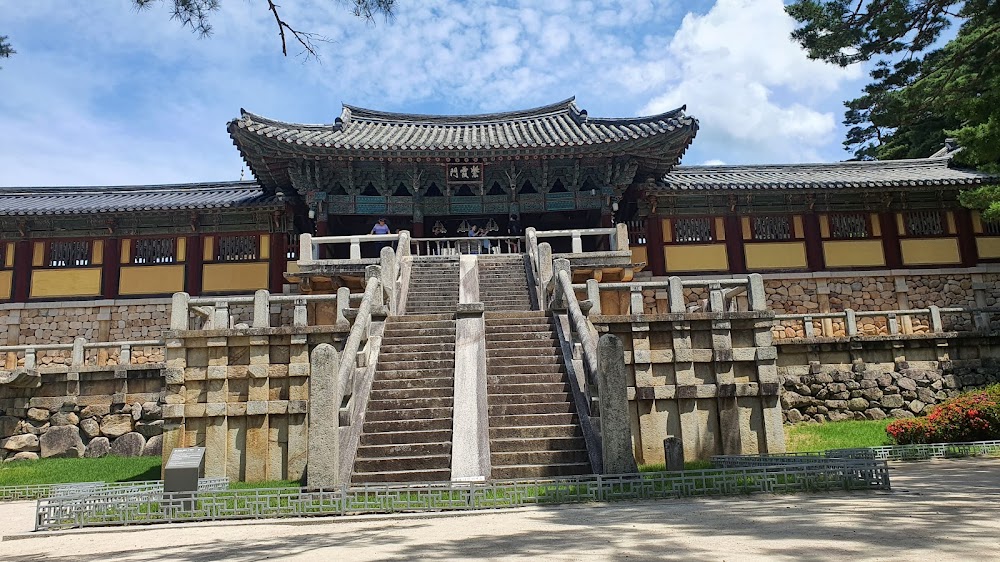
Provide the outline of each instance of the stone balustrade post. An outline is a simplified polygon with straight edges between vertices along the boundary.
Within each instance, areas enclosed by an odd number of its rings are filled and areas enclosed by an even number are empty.
[[[941,314],[939,306],[934,305],[929,306],[929,311],[931,326],[931,333],[938,333],[943,332],[943,323]]]
[[[749,307],[751,311],[765,311],[768,309],[767,302],[767,297],[765,292],[763,278],[761,274],[757,273],[753,273],[748,276],[748,285]]]
[[[598,387],[603,467],[604,474],[622,474],[638,472],[632,446],[631,425],[628,413],[627,380],[627,366],[625,365],[623,345],[619,337],[609,334],[605,334],[600,337],[597,347],[598,375]]]
[[[537,249],[538,271],[538,281],[540,289],[540,304],[543,310],[547,307],[547,302],[553,276],[553,268],[551,246],[548,242],[539,244]]]
[[[339,486],[342,482],[340,471],[340,433],[339,410],[341,402],[339,374],[341,359],[333,345],[322,343],[315,347],[311,355],[309,383],[308,457],[306,466],[307,474],[307,487],[312,488],[333,488]]]
[[[184,292],[173,293],[171,305],[170,330],[189,330],[189,305],[190,297],[188,293]]]
[[[571,243],[571,253],[583,253],[582,244],[582,239],[581,234],[579,230],[573,230],[571,233],[572,240]]]
[[[639,315],[644,313],[644,299],[641,286],[632,286],[630,289],[630,315]]]
[[[684,296],[683,284],[681,278],[676,276],[672,276],[668,278],[669,308],[669,313],[682,313],[686,312],[686,302]]]
[[[269,302],[270,294],[267,290],[261,289],[254,292],[252,328],[270,328],[270,309]]]
[[[121,345],[119,359],[119,365],[123,366],[131,364],[131,344],[125,343]]]
[[[361,256],[360,239],[357,237],[350,237],[350,260],[360,260]]]
[[[397,274],[397,265],[396,253],[392,248],[387,246],[382,248],[380,252],[380,259],[381,271],[380,280],[387,303],[390,314],[396,314],[396,307],[397,295],[395,290]]]
[[[588,279],[586,283],[587,287],[587,299],[590,301],[591,305],[588,315],[601,315],[602,311],[599,284],[596,279]]]
[[[561,258],[553,261],[552,281],[554,285],[553,290],[553,297],[550,304],[550,308],[554,310],[563,311],[567,308],[568,299],[573,298],[575,299],[575,295],[566,295],[565,290],[559,280],[559,276],[561,272],[565,272],[572,278],[570,263],[567,259]]]
[[[384,302],[383,293],[385,292],[381,289],[375,291],[371,302],[372,312],[374,315],[377,311],[381,312],[384,307]],[[381,266],[375,265],[370,265],[365,267],[365,274],[366,288],[368,280],[375,278],[381,282],[382,272]]]
[[[215,304],[212,320],[212,329],[221,330],[230,329],[230,318],[229,301],[220,301]]]
[[[853,309],[847,308],[849,309],[845,309],[845,332],[847,336],[853,336],[858,335],[858,329],[856,313]]]
[[[712,312],[725,312],[725,300],[721,284],[717,282],[711,282],[708,284],[709,296],[709,310]]]
[[[302,233],[299,237],[299,254],[298,261],[303,262],[311,262],[315,260],[314,247],[312,240],[312,235],[308,233]]]
[[[815,337],[815,328],[813,324],[813,317],[810,315],[806,315],[803,320],[804,336],[807,338],[811,338]]]
[[[349,324],[349,320],[346,318],[344,310],[350,308],[350,288],[346,287],[341,287],[337,289],[336,312],[336,326],[345,326]]]
[[[30,347],[26,349],[25,354],[24,368],[27,370],[32,370],[36,368],[37,354],[35,349]]]
[[[297,299],[294,301],[293,320],[293,327],[304,327],[308,326],[308,316],[306,303],[306,299]],[[339,301],[339,290],[338,292],[338,303]]]
[[[629,238],[627,224],[623,223],[616,223],[616,231],[613,237],[614,246],[617,251],[629,251],[630,249]]]
[[[78,337],[74,339],[71,358],[71,366],[78,367],[85,365],[85,350],[84,346],[87,340],[83,337]]]
[[[888,313],[887,316],[887,322],[890,335],[898,335],[900,331],[899,321],[895,313]]]

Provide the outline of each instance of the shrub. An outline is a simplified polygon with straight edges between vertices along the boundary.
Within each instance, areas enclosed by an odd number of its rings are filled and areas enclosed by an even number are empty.
[[[933,408],[926,417],[897,420],[889,424],[886,429],[887,434],[898,444],[913,444],[955,442],[987,440],[1000,438],[1000,385],[994,385],[984,389],[967,393],[946,401]]]

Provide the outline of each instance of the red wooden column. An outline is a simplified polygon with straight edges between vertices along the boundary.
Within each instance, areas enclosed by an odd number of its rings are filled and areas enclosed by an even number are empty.
[[[666,276],[664,252],[664,241],[661,216],[654,213],[647,217],[645,222],[646,236],[646,252],[649,267],[654,276]]]
[[[740,215],[725,215],[724,220],[725,241],[727,252],[728,264],[730,273],[743,273],[747,272],[742,227]]]
[[[329,231],[328,226],[328,217],[327,213],[317,214],[316,227],[316,236],[318,237],[327,236]],[[327,255],[326,246],[322,244],[318,246],[318,256],[314,256],[314,259],[326,259]]]
[[[201,294],[202,282],[203,256],[204,248],[203,239],[200,235],[197,234],[186,237],[186,252],[185,256],[186,264],[186,270],[185,291],[192,296],[197,296]]]
[[[956,231],[958,236],[961,259],[961,262],[964,267],[972,267],[976,265],[979,259],[977,246],[973,227],[971,210],[966,209],[957,209],[953,211],[955,219]]]
[[[106,299],[114,299],[118,297],[120,275],[121,247],[121,238],[108,238],[103,240],[102,286],[102,297]]]
[[[879,213],[879,219],[884,253],[887,267],[891,269],[897,269],[903,267],[899,236],[899,232],[896,217],[896,213],[892,212]]]
[[[818,214],[810,212],[803,215],[803,226],[806,248],[807,266],[810,271],[821,271],[825,269],[825,260],[823,252],[822,235]]]
[[[18,302],[27,302],[30,295],[30,283],[32,264],[32,253],[33,245],[30,239],[16,241],[14,253],[12,300]]]
[[[287,268],[287,234],[283,232],[273,232],[270,236],[269,253],[270,257],[269,262],[269,292],[281,294],[284,282],[284,274]]]

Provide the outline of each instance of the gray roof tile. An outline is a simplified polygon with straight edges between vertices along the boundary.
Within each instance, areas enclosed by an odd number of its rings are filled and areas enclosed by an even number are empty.
[[[207,183],[143,186],[79,187],[0,187],[0,216],[64,215],[73,214],[143,211],[218,209],[241,207],[276,207],[282,205],[275,196],[266,194],[255,182],[213,182]]]
[[[743,189],[814,189],[923,186],[967,186],[1000,182],[1000,177],[980,172],[952,167],[949,156],[929,158],[885,161],[855,161],[821,164],[696,166],[678,166],[665,175],[661,189],[678,190]]]

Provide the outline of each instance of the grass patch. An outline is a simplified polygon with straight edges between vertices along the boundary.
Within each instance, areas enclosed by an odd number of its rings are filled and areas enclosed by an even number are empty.
[[[707,470],[713,468],[711,461],[707,460],[697,460],[693,461],[684,462],[684,470]],[[639,465],[640,472],[666,472],[666,467],[665,463],[657,463],[653,464]]]
[[[278,480],[274,481],[248,482],[230,482],[229,488],[234,490],[249,489],[293,488],[302,488],[302,483],[298,480]]]
[[[160,480],[161,457],[122,457],[108,456],[101,458],[52,458],[0,464],[0,486],[71,483],[78,482],[118,482],[152,480]]]
[[[804,423],[786,427],[786,448],[790,452],[822,451],[832,449],[857,448],[888,445],[893,444],[885,430],[892,419],[885,420],[828,422],[819,424],[813,423]]]

